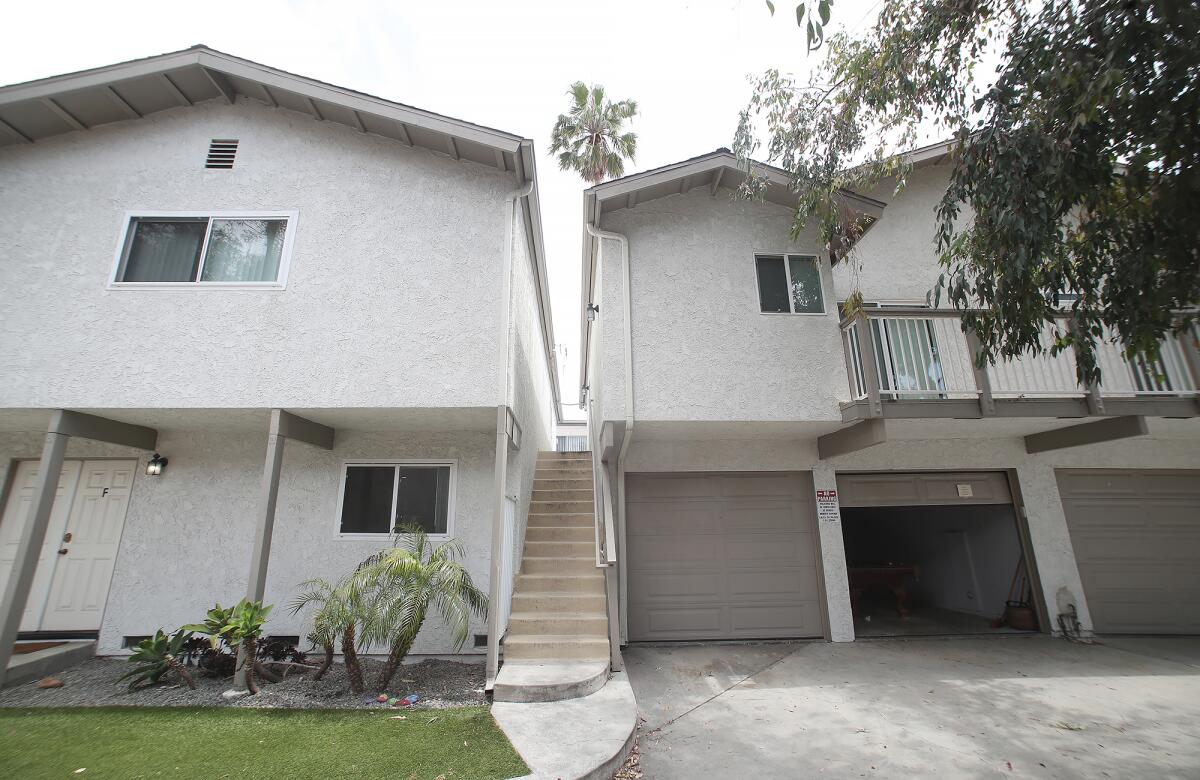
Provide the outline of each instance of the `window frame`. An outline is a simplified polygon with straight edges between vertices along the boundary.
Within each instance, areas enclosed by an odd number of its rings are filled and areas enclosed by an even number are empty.
[[[299,210],[221,210],[199,211],[145,210],[125,210],[114,259],[106,289],[113,290],[147,289],[162,290],[229,289],[282,290],[286,288],[294,240],[299,218]],[[230,219],[286,220],[285,237],[281,253],[277,278],[270,282],[220,281],[201,281],[207,257],[208,247],[214,221]],[[134,219],[161,220],[208,220],[200,252],[200,260],[194,281],[176,282],[127,282],[119,279],[132,243]]]
[[[753,253],[753,260],[755,276],[755,293],[759,303],[757,312],[762,315],[777,316],[828,316],[828,302],[824,287],[825,281],[825,276],[822,270],[821,256],[815,253],[809,254],[794,252],[780,252],[761,251]],[[812,261],[816,267],[820,284],[821,311],[817,312],[795,311],[795,302],[792,292],[792,280],[789,259],[798,258]],[[758,265],[759,258],[768,259],[782,257],[787,287],[787,297],[790,311],[786,312],[762,311],[761,284]]]
[[[457,489],[458,459],[407,459],[385,458],[378,459],[357,458],[343,460],[340,465],[340,472],[335,514],[333,520],[333,537],[338,540],[367,541],[378,541],[396,536],[391,532],[372,532],[342,533],[341,522],[348,468],[355,466],[396,466],[393,484],[391,518],[395,518],[398,489],[399,469],[406,466],[449,467],[450,471],[447,493],[447,516],[446,531],[442,533],[429,533],[428,537],[433,540],[446,540],[453,537],[455,525],[455,500]]]

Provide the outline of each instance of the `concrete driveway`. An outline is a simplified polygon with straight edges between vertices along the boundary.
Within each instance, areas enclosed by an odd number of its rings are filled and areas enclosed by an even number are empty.
[[[1200,638],[1122,638],[1081,645],[1040,637],[861,641],[851,644],[810,643],[629,647],[624,657],[642,717],[640,744],[645,778],[661,778],[954,777],[1111,777],[1200,778]]]

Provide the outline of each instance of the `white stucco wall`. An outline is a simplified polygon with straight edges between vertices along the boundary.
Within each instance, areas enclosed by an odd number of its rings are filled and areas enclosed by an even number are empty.
[[[171,457],[162,477],[146,477],[140,469],[134,483],[100,636],[100,653],[119,653],[123,636],[148,634],[161,627],[169,630],[200,619],[212,603],[234,604],[245,592],[266,442],[265,431],[230,431],[167,430],[161,433],[159,447]],[[337,508],[342,463],[348,459],[452,459],[458,462],[451,533],[465,545],[465,564],[479,588],[488,591],[494,439],[491,431],[451,431],[397,434],[340,431],[331,452],[293,442],[286,444],[265,600],[275,606],[265,630],[270,634],[307,634],[305,615],[292,616],[286,608],[302,581],[315,577],[335,579],[387,544],[384,537],[378,542],[337,538]],[[11,458],[39,457],[42,437],[32,434],[0,433],[0,465],[7,467]],[[416,654],[452,652],[451,636],[439,617],[431,614],[412,651]],[[144,453],[72,439],[68,457],[133,456],[145,461]],[[472,622],[471,633],[486,633],[486,618]],[[469,638],[463,653],[476,653]]]
[[[702,188],[606,213],[600,227],[626,235],[630,251],[634,405],[638,420],[836,420],[838,399],[846,395],[845,369],[833,285],[826,254],[811,232],[789,243],[790,210],[774,204],[733,200],[726,189],[713,196]],[[820,257],[826,310],[824,315],[761,314],[754,253],[807,253]],[[602,401],[605,419],[618,420],[624,417],[621,281],[622,270],[616,242],[605,241],[602,274]]]
[[[234,106],[213,102],[158,113],[146,118],[0,149],[0,287],[6,294],[0,317],[0,407],[447,407],[496,405],[496,298],[503,244],[503,196],[515,187],[514,176],[245,99]],[[286,290],[107,290],[127,210],[257,210],[299,211]],[[205,170],[204,158],[212,138],[238,138],[237,162],[233,170]]]

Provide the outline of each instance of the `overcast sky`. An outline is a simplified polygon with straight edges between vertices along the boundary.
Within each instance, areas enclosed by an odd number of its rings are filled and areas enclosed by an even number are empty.
[[[778,16],[770,17],[763,0],[680,2],[674,0],[536,1],[465,0],[410,2],[244,0],[233,4],[199,6],[167,2],[43,2],[10,4],[0,36],[0,84],[10,84],[185,48],[198,43],[281,69],[532,138],[538,153],[539,181],[557,341],[568,345],[571,364],[563,400],[576,399],[582,182],[576,175],[561,172],[547,153],[553,120],[567,107],[566,87],[575,80],[604,84],[611,98],[636,98],[642,112],[632,125],[639,137],[639,156],[628,172],[648,169],[731,145],[737,115],[749,95],[747,77],[771,67],[803,75],[815,64],[817,55],[807,55],[788,0],[777,0]],[[836,0],[833,28],[863,29],[881,5],[875,0]]]

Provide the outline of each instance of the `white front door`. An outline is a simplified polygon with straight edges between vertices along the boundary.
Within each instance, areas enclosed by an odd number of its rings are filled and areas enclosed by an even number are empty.
[[[136,461],[110,460],[80,461],[65,461],[50,522],[21,626],[21,631],[94,631],[99,629],[130,495]],[[0,583],[6,584],[21,533],[27,521],[39,463],[26,460],[18,465],[11,494],[0,524]]]

